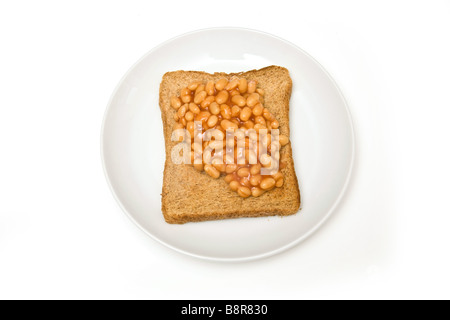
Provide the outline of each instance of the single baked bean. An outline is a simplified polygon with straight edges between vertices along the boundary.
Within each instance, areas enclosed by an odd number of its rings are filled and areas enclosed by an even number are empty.
[[[192,82],[191,84],[189,84],[187,88],[192,91],[196,90],[197,88],[201,83],[200,81],[196,81]]]
[[[212,114],[217,115],[220,113],[220,107],[218,103],[214,101],[215,102],[212,102],[209,106],[209,110]]]
[[[215,85],[215,88],[219,91],[223,90],[227,85],[228,84],[228,80],[224,78],[223,78],[219,80],[218,80]]]
[[[279,137],[279,141],[282,147],[283,146],[284,146],[288,144],[289,143],[289,139],[286,135],[280,134]]]
[[[259,94],[255,93],[253,93],[249,95],[246,102],[249,107],[254,107],[259,101]]]
[[[247,92],[250,93],[250,94],[255,92],[256,90],[256,82],[253,80],[252,80],[248,82],[248,85]]]
[[[265,95],[265,91],[263,89],[259,88],[257,88],[256,91],[260,96],[264,96]]]
[[[225,172],[226,165],[225,164],[215,163],[214,164],[214,160],[212,164],[214,168],[220,172]]]
[[[207,124],[209,127],[213,127],[217,124],[218,120],[218,117],[215,115],[211,115],[213,116],[210,116],[207,122]]]
[[[194,103],[189,103],[189,109],[193,114],[197,114],[200,113],[200,108]]]
[[[271,164],[271,159],[270,155],[266,154],[262,154],[264,155],[261,155],[259,159],[262,166],[267,167],[269,167]]]
[[[237,129],[238,127],[239,126],[234,123],[230,121],[225,119],[226,120],[222,120],[220,124],[221,124],[221,126],[224,130],[231,129]]]
[[[240,186],[237,191],[238,193],[241,197],[246,198],[250,196],[251,195],[251,191],[248,187]]]
[[[279,128],[279,124],[278,120],[274,119],[273,121],[272,119],[271,126],[273,129],[277,129]]]
[[[194,93],[194,95],[198,94],[200,92],[205,90],[205,86],[204,84],[200,84],[197,88]]]
[[[189,112],[186,112],[185,117],[186,120],[188,121],[192,121],[194,119],[194,115],[191,111],[187,111]]]
[[[220,114],[221,114],[223,118],[228,120],[231,119],[231,108],[227,105],[226,104],[222,104],[220,107],[221,111]]]
[[[189,90],[189,89],[185,87],[186,88],[182,88],[180,92],[180,96],[191,95],[191,90]]]
[[[261,166],[260,164],[255,164],[251,166],[250,172],[253,176],[254,175],[260,174]]]
[[[195,138],[194,137],[194,123],[193,121],[189,121],[188,123],[187,121],[186,128],[189,132],[191,136],[191,139]]]
[[[192,101],[192,96],[190,95],[184,95],[186,96],[182,96],[180,97],[183,103],[188,103]]]
[[[268,109],[264,108],[263,115],[264,118],[268,120],[273,120],[274,118],[274,117],[270,112]]]
[[[235,105],[231,108],[231,116],[234,117],[238,117],[240,116],[241,108],[239,106]]]
[[[248,107],[244,107],[240,113],[240,116],[239,116],[242,121],[248,121],[252,114],[252,110]]]
[[[242,168],[241,168],[237,171],[237,175],[240,177],[245,177],[249,176],[250,172],[248,168],[244,167]]]
[[[174,119],[177,123],[179,121],[179,117],[177,113],[175,113],[174,115]]]
[[[275,186],[276,182],[273,178],[267,177],[269,178],[265,178],[261,181],[260,186],[263,190],[267,190],[273,188]]]
[[[185,127],[181,124],[179,123],[177,123],[173,126],[173,130],[182,129]]]
[[[215,85],[213,81],[208,81],[205,87],[205,90],[209,96],[211,96],[215,94]]]
[[[234,95],[231,100],[232,102],[240,107],[244,107],[246,103],[246,101],[239,93],[238,95]]]
[[[284,182],[284,178],[282,178],[276,181],[276,187],[282,187]]]
[[[238,83],[238,87],[241,94],[242,94],[246,93],[248,86],[247,80],[245,78],[241,78]]]
[[[178,117],[180,118],[184,117],[185,113],[186,115],[187,108],[186,106],[188,105],[185,104],[179,108],[177,112]]]
[[[263,113],[263,109],[264,109],[262,105],[260,104],[262,103],[259,103],[255,105],[252,110],[253,115],[257,116],[261,116]]]
[[[194,103],[199,104],[203,101],[204,101],[207,96],[207,95],[206,91],[202,91],[198,93],[197,93],[194,98]]]
[[[254,124],[259,124],[265,127],[266,125],[266,120],[261,116],[256,116],[254,122],[256,123]]]
[[[227,164],[226,167],[225,172],[229,174],[233,173],[235,170],[236,172],[237,166],[236,164]]]
[[[257,197],[261,196],[265,191],[259,188],[255,187],[256,188],[252,188],[252,196]]]
[[[224,179],[226,181],[224,182],[231,183],[229,182],[233,181],[234,178],[232,174],[227,174]]]
[[[229,95],[228,91],[224,90],[222,90],[216,95],[215,100],[218,104],[223,104],[228,100],[229,96]]]
[[[177,97],[175,96],[171,98],[171,106],[176,110],[177,110],[181,107],[182,103],[180,99]]]
[[[232,181],[231,181],[229,185],[230,185],[231,190],[236,191],[237,191],[240,186],[240,183],[238,181],[234,180]]]
[[[245,128],[250,129],[251,129],[255,126],[254,125],[253,121],[249,120],[245,122],[244,123]]]

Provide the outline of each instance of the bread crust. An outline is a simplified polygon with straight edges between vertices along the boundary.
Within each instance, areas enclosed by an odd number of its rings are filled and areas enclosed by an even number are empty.
[[[281,149],[281,156],[285,156],[287,165],[282,171],[284,175],[284,185],[280,188],[276,188],[258,197],[243,198],[229,188],[228,184],[222,179],[213,179],[203,172],[198,172],[190,165],[177,165],[171,162],[171,149],[177,142],[171,141],[172,129],[175,123],[174,117],[175,111],[170,105],[170,98],[179,94],[181,89],[193,81],[215,81],[224,77],[228,78],[233,76],[244,77],[248,80],[258,80],[258,86],[265,90],[265,106],[278,119],[280,126],[280,133],[289,136],[289,104],[292,88],[292,81],[286,68],[275,66],[270,66],[262,69],[230,74],[224,73],[210,73],[195,71],[181,71],[167,72],[163,77],[160,86],[159,102],[163,124],[166,155],[162,193],[162,212],[167,223],[173,224],[244,217],[255,217],[279,215],[284,216],[297,213],[300,207],[301,201],[299,188],[293,161],[291,143]]]

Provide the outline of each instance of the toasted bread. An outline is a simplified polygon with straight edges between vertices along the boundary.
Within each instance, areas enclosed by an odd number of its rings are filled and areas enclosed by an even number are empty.
[[[204,172],[196,171],[190,164],[174,164],[171,160],[171,148],[179,142],[171,141],[172,129],[175,123],[174,117],[175,111],[170,105],[170,98],[179,94],[181,89],[193,81],[216,81],[221,78],[229,78],[233,76],[244,77],[249,80],[257,80],[259,87],[265,90],[265,106],[278,120],[280,133],[289,136],[289,103],[292,87],[292,82],[287,69],[276,66],[270,66],[262,69],[233,74],[219,73],[212,74],[195,71],[177,71],[164,74],[160,87],[160,106],[164,130],[166,157],[162,193],[162,212],[167,223],[181,224],[191,222],[243,217],[255,217],[279,215],[285,216],[297,213],[300,206],[300,193],[292,156],[291,142],[281,149],[281,156],[285,158],[287,165],[282,171],[284,175],[284,185],[280,188],[276,188],[258,197],[243,198],[229,188],[228,184],[222,179],[213,179]]]

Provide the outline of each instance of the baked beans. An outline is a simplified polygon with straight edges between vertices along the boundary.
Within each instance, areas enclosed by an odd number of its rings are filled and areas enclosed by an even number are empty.
[[[208,82],[205,87],[205,90],[208,95],[209,96],[213,96],[215,93],[215,83],[212,81],[208,81]]]
[[[225,182],[229,184],[231,190],[238,193],[242,198],[257,197],[274,188],[281,188],[284,183],[284,176],[280,170],[287,166],[286,159],[280,157],[279,149],[289,143],[289,137],[279,133],[278,141],[274,140],[269,131],[260,131],[280,128],[280,124],[276,118],[264,105],[265,91],[257,86],[257,81],[234,77],[230,79],[222,78],[215,81],[194,81],[181,89],[179,95],[170,98],[170,105],[174,110],[175,125],[172,130],[185,129],[191,134],[191,162],[195,169],[217,179],[223,175]],[[279,159],[279,168],[273,169],[272,162]],[[195,140],[198,131],[202,137],[202,141]],[[269,169],[269,174],[261,174],[263,168]],[[267,149],[267,153],[260,152],[260,145]],[[189,139],[187,134],[186,138],[181,136],[179,140]],[[197,125],[194,121],[201,122],[201,128]]]
[[[212,177],[216,179],[220,177],[220,173],[214,166],[207,164],[204,167],[204,171]]]
[[[248,84],[247,92],[250,94],[254,93],[256,90],[256,81],[252,80],[253,81],[249,81]]]

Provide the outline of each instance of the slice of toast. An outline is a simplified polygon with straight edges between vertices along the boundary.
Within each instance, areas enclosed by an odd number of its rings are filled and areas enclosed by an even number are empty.
[[[300,194],[292,156],[291,142],[281,149],[280,155],[286,159],[287,166],[282,171],[284,178],[284,185],[280,188],[276,188],[265,193],[259,197],[242,198],[235,192],[231,190],[223,178],[213,179],[204,172],[197,171],[190,164],[174,164],[171,159],[171,150],[178,142],[171,141],[172,128],[175,124],[174,115],[176,111],[170,105],[171,96],[178,96],[182,88],[194,81],[216,81],[221,78],[229,78],[233,76],[243,77],[249,80],[256,80],[259,88],[265,90],[265,106],[278,120],[280,133],[289,136],[289,103],[292,86],[292,82],[287,69],[277,66],[270,66],[263,69],[231,74],[221,73],[212,74],[195,71],[181,71],[169,72],[164,75],[160,87],[160,106],[164,130],[166,157],[164,172],[162,195],[162,211],[166,222],[180,224],[191,222],[243,217],[254,217],[280,215],[290,215],[298,212],[300,205]]]

